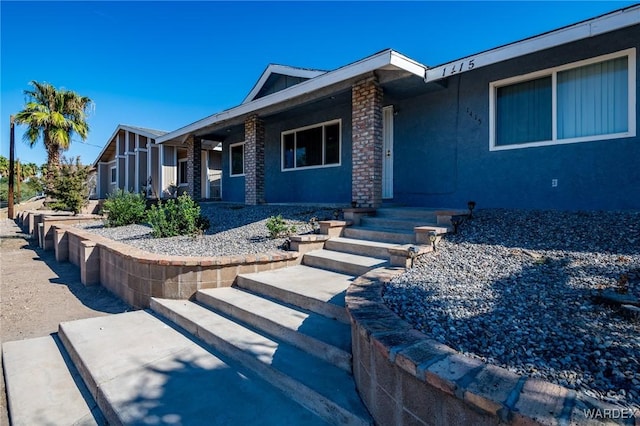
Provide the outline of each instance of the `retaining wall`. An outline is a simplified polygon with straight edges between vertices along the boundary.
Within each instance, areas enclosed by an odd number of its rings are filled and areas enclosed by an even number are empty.
[[[364,402],[378,425],[491,425],[502,424],[525,425],[586,425],[619,424],[640,425],[640,412],[611,405],[545,381],[520,376],[502,368],[486,364],[476,359],[465,356],[417,331],[386,307],[382,298],[383,284],[404,269],[381,268],[357,278],[347,291],[346,302],[352,325],[353,370],[356,385]]]

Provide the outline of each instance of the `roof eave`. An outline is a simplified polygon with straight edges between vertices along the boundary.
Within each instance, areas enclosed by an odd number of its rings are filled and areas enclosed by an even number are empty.
[[[442,64],[431,68],[426,72],[425,82],[436,81],[450,76],[450,75],[468,71],[543,50],[639,24],[640,20],[640,5],[635,5],[628,8],[622,9],[594,18],[522,40]]]
[[[263,108],[289,100],[364,74],[391,66],[406,71],[424,78],[427,67],[394,51],[388,49],[356,62],[326,73],[283,90],[221,112],[205,118],[157,138],[156,142],[160,144],[176,139],[182,136],[219,122],[232,119],[247,114],[258,111]]]

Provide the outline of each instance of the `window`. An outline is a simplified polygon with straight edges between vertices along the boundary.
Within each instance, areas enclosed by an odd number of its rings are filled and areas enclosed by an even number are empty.
[[[116,184],[117,182],[117,170],[115,166],[112,166],[110,169],[110,174],[111,184]]]
[[[187,159],[182,159],[178,160],[178,184],[181,185],[187,184]]]
[[[240,176],[244,175],[244,150],[245,142],[230,145],[230,176]]]
[[[635,136],[635,48],[523,76],[490,83],[490,150],[497,150],[627,137]]]
[[[288,170],[300,168],[309,168],[340,165],[340,151],[341,147],[340,138],[340,131],[341,123],[339,119],[333,121],[289,131],[282,133],[282,170]]]

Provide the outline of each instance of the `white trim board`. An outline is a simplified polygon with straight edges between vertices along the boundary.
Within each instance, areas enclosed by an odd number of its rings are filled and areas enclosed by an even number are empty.
[[[468,71],[550,48],[613,31],[640,23],[640,4],[619,10],[575,24],[502,46],[483,52],[458,59],[429,69],[426,74],[425,82],[436,81],[459,73]]]
[[[313,78],[326,73],[326,71],[301,68],[275,64],[270,64],[264,71],[249,93],[245,98],[242,103],[243,104],[247,103],[253,100],[264,86],[264,85],[272,74],[277,74],[294,77]]]

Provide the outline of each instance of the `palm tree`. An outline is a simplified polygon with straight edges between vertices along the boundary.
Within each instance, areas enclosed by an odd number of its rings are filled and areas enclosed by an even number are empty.
[[[47,151],[47,169],[46,182],[51,184],[55,175],[59,169],[61,153],[69,148],[73,134],[77,134],[83,141],[88,137],[89,127],[86,121],[88,110],[92,103],[91,99],[79,95],[75,92],[63,89],[58,90],[51,84],[31,81],[34,90],[25,90],[28,99],[24,110],[16,114],[15,123],[27,125],[28,128],[24,135],[24,140],[33,146],[42,138],[45,147]]]

